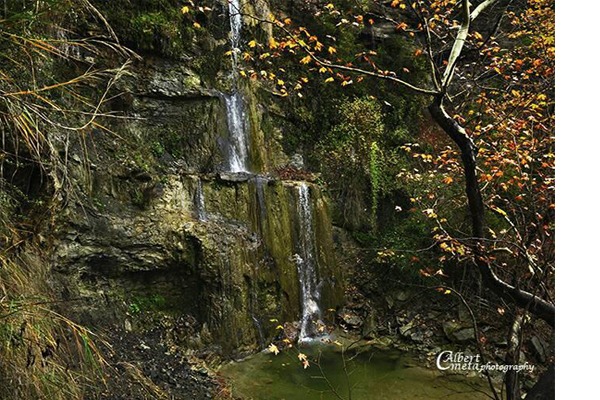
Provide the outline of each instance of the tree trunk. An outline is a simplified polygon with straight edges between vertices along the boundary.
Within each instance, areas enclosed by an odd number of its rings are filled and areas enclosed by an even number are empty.
[[[555,372],[554,365],[551,365],[548,370],[543,373],[538,380],[531,390],[526,394],[525,400],[555,400]]]
[[[520,358],[523,316],[521,312],[518,311],[511,326],[508,337],[508,347],[505,361],[507,365],[515,365],[519,364]],[[519,372],[512,369],[506,372],[505,378],[506,396],[507,400],[521,400],[519,380]]]
[[[541,318],[553,327],[555,323],[555,307],[550,303],[530,293],[508,284],[496,276],[483,252],[485,235],[485,228],[484,205],[477,177],[476,161],[477,153],[476,147],[464,128],[447,113],[443,105],[443,95],[439,94],[429,106],[429,110],[434,120],[456,144],[460,150],[464,171],[467,197],[470,213],[473,236],[477,242],[474,247],[475,257],[475,263],[482,277],[484,285],[505,300],[513,303],[520,307],[528,310],[535,315]]]

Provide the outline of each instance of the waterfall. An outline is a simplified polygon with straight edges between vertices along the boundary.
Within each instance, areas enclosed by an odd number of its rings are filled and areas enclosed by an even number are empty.
[[[298,201],[297,206],[298,210],[299,224],[298,253],[294,255],[298,271],[302,301],[302,313],[301,328],[299,338],[300,342],[305,341],[320,334],[318,326],[321,322],[321,311],[318,304],[320,296],[320,287],[317,283],[317,268],[315,238],[313,227],[313,218],[308,185],[302,182],[298,189]]]
[[[242,25],[242,18],[240,0],[228,0],[228,8],[230,21],[231,31],[232,62],[234,68],[233,73],[235,79],[237,76],[237,69],[239,57],[239,45],[241,37]]]
[[[208,216],[206,210],[205,203],[204,194],[201,180],[198,180],[198,187],[197,185],[194,201],[197,217],[199,221],[208,221]]]
[[[227,113],[227,119],[229,135],[229,140],[228,147],[225,152],[227,157],[226,168],[228,172],[248,172],[248,161],[247,118],[243,98],[238,89],[239,48],[242,28],[242,20],[240,0],[229,0],[228,5],[230,23],[231,29],[232,67],[232,78],[233,86],[231,94],[223,94]]]
[[[227,150],[228,155],[227,166],[228,172],[248,172],[247,161],[248,157],[247,144],[246,114],[244,108],[243,100],[241,94],[237,90],[229,95],[224,95],[224,97],[227,113],[227,118],[229,134],[229,147]]]

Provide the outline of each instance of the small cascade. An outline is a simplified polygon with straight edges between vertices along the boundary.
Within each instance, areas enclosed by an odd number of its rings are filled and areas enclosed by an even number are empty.
[[[298,253],[293,256],[297,266],[301,292],[302,306],[302,313],[301,328],[299,338],[299,342],[307,341],[314,337],[323,335],[318,328],[320,324],[322,327],[321,316],[321,311],[318,304],[320,297],[320,287],[318,284],[316,254],[315,237],[313,227],[313,218],[308,185],[303,182],[298,188],[298,201],[297,206],[298,210],[299,224]]]
[[[239,47],[241,36],[243,20],[242,19],[240,0],[228,0],[228,8],[230,21],[232,54],[233,74],[234,80],[237,80],[237,68],[239,61]]]
[[[248,168],[247,164],[248,158],[247,129],[246,125],[247,119],[241,94],[236,89],[231,95],[223,94],[226,107],[229,136],[229,140],[227,152],[227,163],[226,167],[229,172],[248,172]]]
[[[229,142],[225,151],[227,159],[225,167],[228,172],[249,172],[248,163],[247,117],[243,98],[238,89],[238,83],[239,49],[242,27],[242,20],[240,0],[229,0],[228,6],[231,30],[232,64],[232,94],[223,94],[227,115],[227,119],[229,135]]]
[[[266,177],[259,175],[254,176],[254,180],[256,187],[256,191],[258,207],[260,222],[267,218],[267,214],[265,194],[265,186],[268,181]]]
[[[203,190],[202,181],[198,179],[198,185],[196,189],[195,197],[194,198],[194,203],[198,221],[208,221],[208,216],[206,211],[204,194]]]

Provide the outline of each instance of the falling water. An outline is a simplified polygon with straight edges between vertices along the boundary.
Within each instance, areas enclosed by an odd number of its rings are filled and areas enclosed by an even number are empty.
[[[234,69],[233,72],[234,76],[237,77],[237,70],[239,54],[239,45],[241,36],[242,26],[242,16],[241,11],[240,0],[229,0],[228,3],[229,16],[230,20],[231,32],[232,61]]]
[[[236,91],[229,95],[224,95],[224,97],[227,113],[228,130],[230,135],[229,146],[227,150],[228,155],[227,168],[228,172],[248,172],[247,161],[248,156],[247,143],[246,115],[242,97],[240,93]]]
[[[207,221],[208,219],[207,213],[206,211],[204,194],[201,180],[199,180],[197,185],[196,192],[194,201],[198,220],[201,221]]]
[[[229,0],[228,6],[231,30],[232,64],[232,77],[233,87],[232,94],[223,94],[227,112],[227,120],[230,139],[226,150],[227,162],[226,168],[230,172],[248,172],[248,168],[247,117],[242,96],[238,90],[238,67],[239,49],[242,27],[242,20],[240,0]]]
[[[320,323],[321,313],[318,303],[320,296],[320,288],[317,284],[316,252],[315,239],[313,228],[313,219],[308,186],[305,182],[298,187],[298,212],[300,227],[300,231],[298,243],[298,253],[294,256],[297,266],[301,289],[302,303],[302,314],[301,327],[299,339],[300,342],[308,340],[313,337],[319,336],[318,327],[318,323]]]

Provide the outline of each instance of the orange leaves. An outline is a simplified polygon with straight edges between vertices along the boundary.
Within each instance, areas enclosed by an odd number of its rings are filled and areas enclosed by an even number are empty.
[[[401,22],[397,24],[395,28],[397,30],[401,30],[405,31],[408,27],[408,23],[407,25],[405,22]]]
[[[448,185],[454,182],[454,180],[451,176],[447,176],[441,181],[445,184]]]

